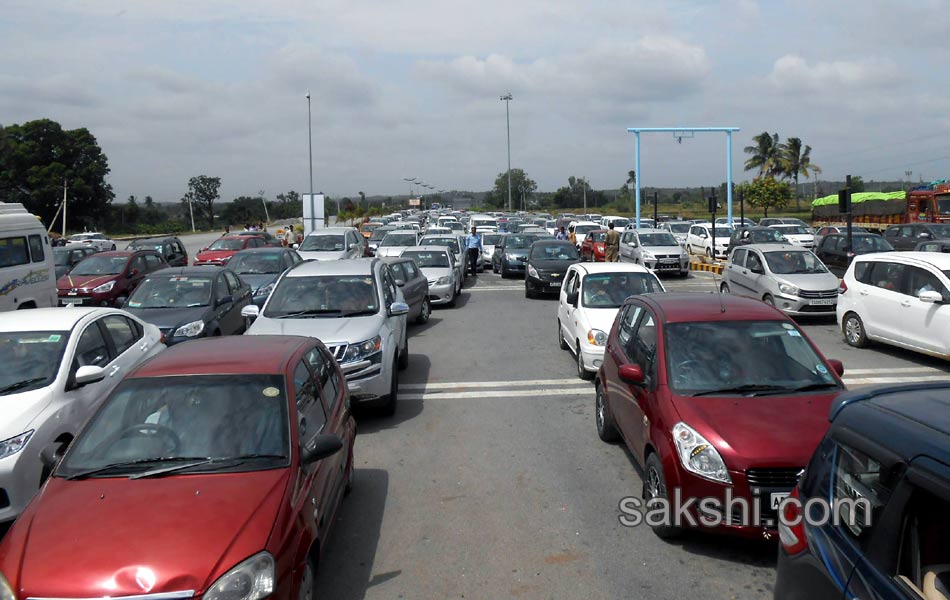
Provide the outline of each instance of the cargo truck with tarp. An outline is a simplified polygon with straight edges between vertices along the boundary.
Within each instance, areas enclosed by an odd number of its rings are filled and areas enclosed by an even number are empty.
[[[862,227],[870,231],[882,231],[891,225],[909,223],[950,223],[950,183],[945,179],[916,187],[908,192],[864,192],[851,194],[852,214],[852,222],[854,226]],[[817,228],[831,225],[842,226],[846,225],[846,216],[839,211],[839,195],[835,194],[815,199],[812,204],[813,212],[813,226]]]

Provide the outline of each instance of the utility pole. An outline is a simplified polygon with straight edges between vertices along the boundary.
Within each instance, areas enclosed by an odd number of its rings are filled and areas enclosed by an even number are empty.
[[[654,200],[653,204],[654,212],[654,227],[658,227],[658,191],[654,190]]]
[[[508,167],[507,177],[508,183],[508,211],[512,212],[512,200],[511,177],[511,164],[510,141],[510,120],[509,103],[513,98],[510,92],[500,98],[506,102],[506,119],[507,141]]]
[[[66,227],[66,214],[67,192],[67,182],[65,178],[64,179],[63,201],[62,206],[63,211],[62,220],[62,234],[63,238],[67,238]]]
[[[583,194],[583,203],[585,215],[587,213],[587,209],[586,190],[587,185],[586,178],[581,178],[581,182]]]
[[[310,192],[310,201],[313,202],[313,173],[312,150],[312,136],[311,113],[311,95],[309,89],[306,94],[308,109],[308,138],[309,160],[309,170]]]

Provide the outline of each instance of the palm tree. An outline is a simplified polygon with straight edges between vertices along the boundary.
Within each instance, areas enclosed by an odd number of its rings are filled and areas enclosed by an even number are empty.
[[[628,177],[626,181],[626,185],[631,185],[635,184],[637,180],[636,177],[636,173],[634,170],[630,170],[629,172],[628,170]]]
[[[783,173],[794,181],[795,189],[796,209],[799,208],[798,182],[800,174],[807,179],[812,172],[821,174],[821,168],[810,160],[811,146],[803,145],[801,139],[796,137],[791,137],[784,143],[780,145],[780,159]]]
[[[781,159],[781,146],[777,133],[769,134],[766,130],[752,138],[756,145],[751,145],[744,148],[744,152],[751,155],[744,165],[746,171],[758,168],[760,176],[774,177],[783,173],[783,167]]]

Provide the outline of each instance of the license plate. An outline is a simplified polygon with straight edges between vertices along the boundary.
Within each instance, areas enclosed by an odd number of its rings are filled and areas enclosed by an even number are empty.
[[[809,301],[809,305],[814,306],[829,306],[835,304],[835,299],[815,299]]]
[[[675,259],[662,259],[661,261],[660,259],[660,264],[667,265],[678,265],[679,260]]]
[[[549,285],[551,287],[561,287],[561,283],[559,282],[550,282]]]
[[[770,506],[772,510],[777,510],[785,499],[789,497],[790,493],[787,492],[783,493],[770,493]]]
[[[62,298],[61,300],[61,304],[63,305],[74,304],[80,304],[80,306],[83,302],[83,298]]]

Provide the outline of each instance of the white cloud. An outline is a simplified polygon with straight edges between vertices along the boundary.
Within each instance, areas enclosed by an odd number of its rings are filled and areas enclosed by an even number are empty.
[[[891,88],[904,82],[905,76],[893,61],[868,59],[857,61],[842,60],[819,62],[809,65],[805,59],[797,55],[788,54],[776,60],[767,80],[778,90],[795,94],[803,94],[843,92],[853,92],[878,88]]]

